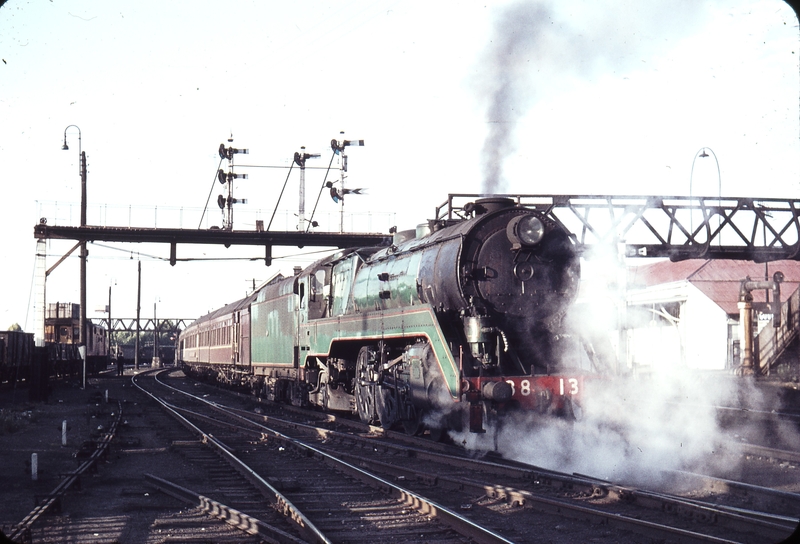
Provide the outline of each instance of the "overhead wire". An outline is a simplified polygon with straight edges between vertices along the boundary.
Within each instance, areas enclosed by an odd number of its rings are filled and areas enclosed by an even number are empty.
[[[249,165],[237,164],[236,167],[239,168],[260,168],[283,169],[287,169],[293,166],[269,165]],[[305,169],[325,169],[325,167],[306,166]]]
[[[201,216],[200,222],[197,229],[200,229],[209,203],[214,186],[217,180],[217,175],[223,160],[223,156],[220,157],[220,162],[215,170],[211,188],[208,195],[207,200],[203,209],[203,213]]]
[[[262,255],[257,257],[189,257],[175,259],[180,262],[201,261],[251,261],[264,260]],[[273,260],[287,259],[331,252],[331,249],[322,249],[312,251],[273,257]],[[131,254],[130,250],[93,242],[92,245],[102,248]],[[159,261],[170,261],[169,257],[164,257],[137,252],[137,256]],[[97,259],[102,257],[93,257]]]
[[[291,166],[289,167],[289,171],[286,178],[274,210],[266,230],[269,231],[282,197],[289,179],[292,169],[294,165],[294,161],[293,160]]]
[[[334,151],[328,166],[317,198],[312,212],[310,217],[308,221],[308,225],[306,228],[306,232],[308,232],[319,202],[322,192],[326,185],[328,175],[330,171],[332,163],[337,153]]]
[[[36,270],[38,255],[35,251],[34,259],[34,263],[30,286],[28,303],[26,311],[25,319],[24,330],[27,330],[28,324],[29,315],[31,306],[31,301],[35,288]]]

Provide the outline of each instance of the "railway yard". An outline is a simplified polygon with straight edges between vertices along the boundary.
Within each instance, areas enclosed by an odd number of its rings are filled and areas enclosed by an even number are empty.
[[[190,60],[214,44],[181,14],[167,43],[157,41],[169,13],[150,29],[151,10],[105,13],[88,6],[59,14],[72,26],[55,17],[50,11],[14,26],[2,67],[36,67],[27,53],[56,42],[57,65],[42,64],[42,80],[55,81],[41,105],[40,89],[11,88],[9,111],[20,111],[13,162],[45,169],[14,176],[13,203],[36,200],[35,257],[29,293],[19,246],[8,244],[7,331],[0,331],[0,544],[336,543],[763,544],[800,542],[800,199],[773,195],[797,182],[796,10],[763,2],[639,8],[534,2],[493,3],[422,12],[399,3],[238,12],[226,44],[226,74],[275,73],[290,59],[289,82],[228,99],[206,79],[209,65]],[[93,126],[84,139],[77,124],[65,126],[61,151],[76,149],[81,211],[72,210],[78,180],[59,177],[63,165],[37,148],[67,113]],[[147,66],[133,101],[125,99],[106,64],[119,56],[119,67]],[[282,151],[304,131],[315,140],[338,117],[375,141],[338,136]],[[167,72],[138,49],[115,52],[106,45],[145,35]],[[231,136],[212,153],[179,157],[224,125]],[[136,123],[162,139],[146,176],[137,173],[147,142]],[[233,148],[236,119],[255,120],[258,130]],[[196,183],[206,165],[215,166],[208,196]],[[137,117],[90,116],[95,104]],[[236,42],[256,20],[259,43]],[[378,97],[380,104],[361,117],[364,97]],[[457,94],[469,89],[479,100],[470,107]],[[440,31],[451,18],[462,35]],[[262,55],[267,71],[246,66]],[[133,146],[114,136],[124,126]],[[221,225],[212,216],[215,187]],[[102,23],[103,42],[89,39]],[[313,98],[322,81],[327,100]],[[449,184],[460,192],[434,195]],[[296,209],[283,195],[298,194]],[[485,130],[482,148],[472,141]]]
[[[470,454],[460,447],[384,430],[349,419],[262,401],[252,396],[220,390],[186,377],[179,369],[152,370],[133,375],[130,368],[122,378],[106,371],[89,380],[85,390],[67,380],[54,382],[47,402],[28,402],[26,389],[0,389],[3,428],[0,445],[5,465],[0,477],[5,506],[0,521],[3,533],[17,542],[611,542],[780,542],[793,534],[800,510],[800,454],[778,443],[741,448],[741,466],[732,474],[692,474],[676,471],[662,476],[659,488],[644,488],[573,473],[566,474],[503,459],[492,454]],[[764,417],[764,425],[775,425],[776,414],[746,413],[747,417]],[[37,480],[32,479],[31,454],[37,453]],[[734,409],[720,410],[720,418],[737,418]]]

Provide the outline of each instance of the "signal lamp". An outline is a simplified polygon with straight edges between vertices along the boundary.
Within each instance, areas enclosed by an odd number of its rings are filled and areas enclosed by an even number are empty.
[[[249,149],[239,149],[231,147],[225,148],[224,144],[220,144],[218,151],[219,155],[221,159],[225,159],[232,160],[234,154],[249,154]]]
[[[244,174],[226,173],[221,169],[219,169],[217,178],[220,183],[224,184],[233,180],[234,179],[248,179],[248,174]]]

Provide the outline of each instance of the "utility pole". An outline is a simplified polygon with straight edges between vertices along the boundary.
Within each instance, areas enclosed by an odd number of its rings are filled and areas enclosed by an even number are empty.
[[[69,128],[74,128],[78,131],[79,171],[81,182],[80,227],[85,227],[87,224],[87,173],[86,154],[81,149],[81,133],[80,128],[75,125],[68,125],[65,129],[62,150],[69,150],[67,142],[67,132]],[[86,240],[80,239],[80,299],[79,322],[79,346],[86,346],[87,335],[86,332],[86,265],[87,259]],[[84,359],[84,369],[85,367],[85,357]],[[84,383],[85,381],[85,371],[84,373]]]
[[[113,345],[113,331],[112,312],[111,308],[112,294],[112,287],[110,283],[109,287],[108,300],[108,351],[110,359],[116,359],[116,352]]]
[[[151,365],[152,367],[156,367],[156,363],[160,362],[159,355],[159,343],[158,334],[159,330],[157,318],[157,303],[158,302],[154,301],[154,336],[153,343],[154,341],[153,350],[153,361]]]
[[[298,224],[298,232],[306,232],[305,205],[305,164],[307,159],[312,158],[319,158],[321,154],[310,154],[305,152],[305,146],[301,146],[301,151],[294,154],[294,161],[300,168],[299,199]]]
[[[139,357],[140,335],[140,321],[141,299],[141,261],[138,261],[138,279],[137,298],[136,321],[135,353],[134,356],[134,371],[137,372],[139,368]]]

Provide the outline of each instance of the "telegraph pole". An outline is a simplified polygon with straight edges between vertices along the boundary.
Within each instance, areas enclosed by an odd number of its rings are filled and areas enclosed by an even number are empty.
[[[305,164],[307,159],[312,158],[319,158],[321,154],[310,154],[305,152],[305,146],[301,146],[301,151],[294,154],[294,161],[300,168],[299,199],[298,222],[298,232],[306,232],[305,205]]]
[[[134,371],[137,372],[139,368],[139,356],[140,334],[140,321],[141,299],[141,261],[138,261],[138,279],[137,298],[136,321],[135,353],[134,356]]]

